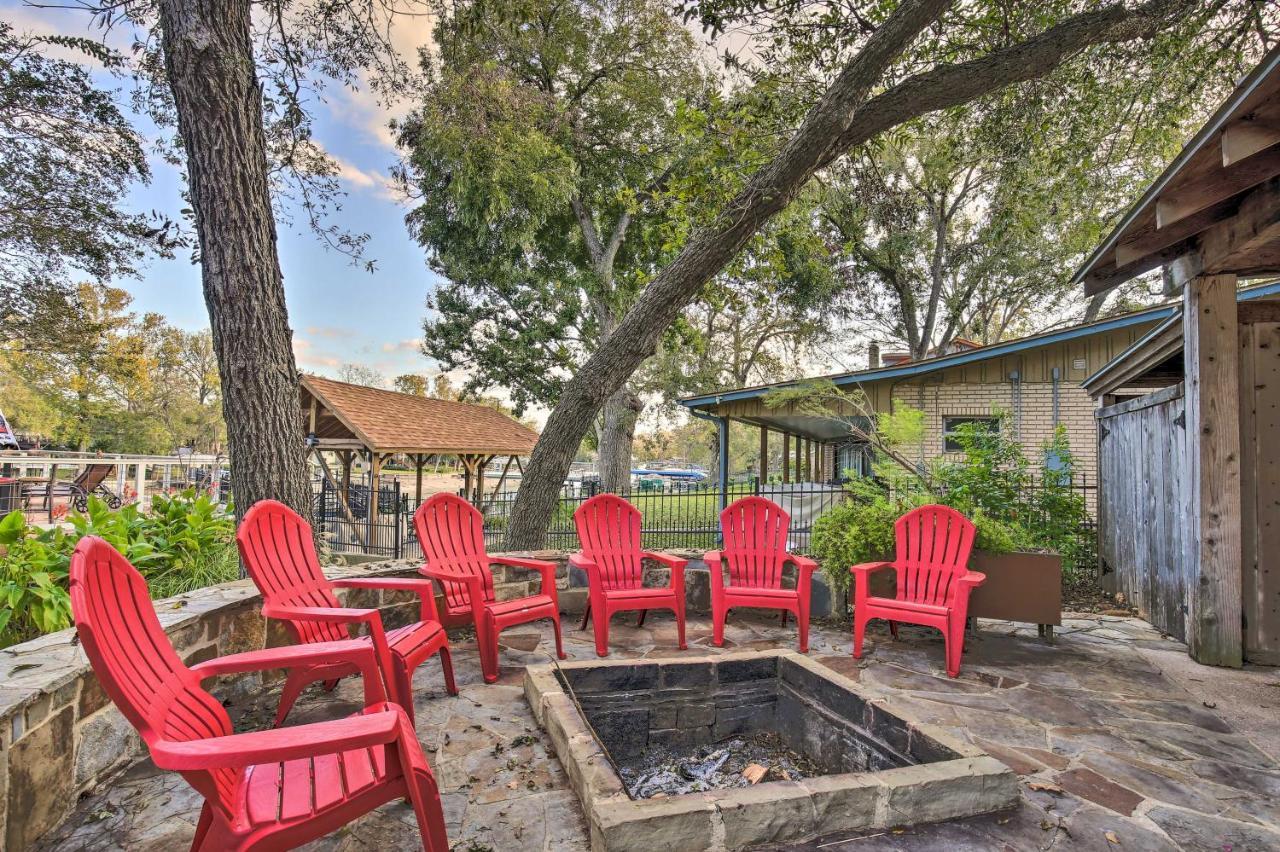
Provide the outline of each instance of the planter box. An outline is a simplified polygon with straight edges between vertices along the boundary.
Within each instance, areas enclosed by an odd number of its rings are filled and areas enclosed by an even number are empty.
[[[985,574],[988,580],[971,595],[969,612],[971,616],[1032,623],[1049,627],[1061,625],[1062,595],[1062,561],[1060,555],[1049,553],[1017,552],[997,554],[975,550],[970,561],[971,569]]]
[[[986,582],[972,592],[969,608],[969,616],[1032,623],[1042,626],[1041,633],[1052,638],[1052,627],[1061,625],[1062,592],[1061,557],[1057,554],[1028,552],[996,553],[974,551],[969,562],[971,570],[986,574]],[[896,588],[892,571],[873,573],[871,590],[873,595],[893,597]]]

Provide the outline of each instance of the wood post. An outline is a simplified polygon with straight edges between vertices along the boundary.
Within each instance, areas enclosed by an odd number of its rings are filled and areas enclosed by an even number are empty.
[[[370,470],[370,485],[367,516],[369,527],[369,533],[368,540],[370,544],[375,544],[377,540],[376,526],[379,514],[379,499],[380,495],[379,482],[383,455],[370,450],[371,465]]]
[[[794,458],[795,476],[795,481],[799,483],[804,481],[802,461],[802,454],[804,439],[797,436],[795,443],[795,454]]]
[[[344,503],[349,503],[350,497],[350,490],[351,472],[353,457],[353,453],[349,450],[342,450],[340,454],[342,465],[341,493]]]
[[[1187,559],[1188,607],[1187,636],[1190,655],[1200,663],[1236,667],[1242,666],[1242,573],[1240,387],[1235,274],[1195,277],[1186,284],[1184,298],[1184,338],[1187,460],[1189,469]]]
[[[414,454],[413,458],[415,465],[415,507],[421,505],[422,501],[422,491],[423,469],[425,461],[425,456],[420,454]]]
[[[805,480],[809,481],[813,481],[812,470],[813,472],[812,457],[813,443],[811,439],[805,439],[804,463],[806,472]]]
[[[768,481],[768,429],[762,425],[760,428],[759,440],[760,444],[759,449],[760,460],[759,465],[759,484],[761,488],[766,485]]]
[[[783,432],[783,439],[782,466],[782,478],[783,484],[789,484],[791,479],[790,474],[790,455],[791,437],[789,433]]]

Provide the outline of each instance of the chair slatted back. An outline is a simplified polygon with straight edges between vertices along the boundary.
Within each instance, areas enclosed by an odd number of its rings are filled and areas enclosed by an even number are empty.
[[[494,600],[494,587],[483,535],[483,515],[464,499],[454,494],[439,493],[426,500],[414,513],[414,524],[427,566],[431,569],[457,575],[460,579],[475,575],[481,578],[483,595],[486,602]],[[452,613],[468,610],[471,604],[466,583],[443,581],[442,585],[447,610]]]
[[[724,509],[720,516],[723,539],[723,553],[728,565],[731,586],[764,589],[781,589],[783,569],[787,556],[787,542],[790,518],[787,512],[775,503],[763,497],[752,496],[739,499]]]
[[[642,543],[642,515],[636,507],[618,495],[602,493],[582,503],[573,515],[583,554],[598,567],[604,590],[634,589],[643,586]]]
[[[200,686],[199,679],[182,662],[161,626],[142,575],[107,542],[93,535],[79,540],[70,563],[70,593],[72,610],[80,641],[102,687],[150,747],[160,742],[185,742],[232,734],[231,721],[220,702]],[[181,774],[200,792],[230,817],[239,791],[240,775],[234,768],[208,771],[186,771]]]
[[[308,607],[337,607],[341,606],[322,570],[315,550],[312,527],[291,508],[275,500],[260,500],[247,511],[236,533],[237,545],[248,572],[268,605]],[[286,620],[286,626],[297,642],[339,641],[351,638],[350,628],[343,624]]]
[[[897,599],[934,605],[945,605],[953,594],[956,578],[966,573],[975,534],[974,525],[958,511],[947,506],[925,505],[900,517],[895,524],[897,580]]]
[[[91,464],[84,468],[73,481],[73,484],[87,492],[91,492],[98,488],[115,470],[114,465],[102,464]]]

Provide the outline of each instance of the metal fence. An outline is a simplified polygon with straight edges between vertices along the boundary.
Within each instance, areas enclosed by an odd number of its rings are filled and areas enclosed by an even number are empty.
[[[384,482],[378,490],[378,511],[376,519],[369,513],[370,489],[367,483],[352,483],[345,508],[336,490],[323,478],[314,483],[314,513],[319,531],[334,552],[371,554],[387,558],[418,559],[423,554],[413,528],[412,515],[417,507],[397,479]],[[718,544],[721,491],[715,484],[672,484],[662,490],[637,490],[624,494],[643,514],[643,544],[646,549],[714,549]],[[762,484],[753,478],[730,484],[725,503],[749,495],[761,495],[781,505],[791,517],[789,545],[794,553],[809,553],[814,521],[824,512],[851,497],[840,485],[808,483]],[[600,491],[597,483],[587,482],[564,489],[545,538],[547,547],[564,551],[578,548],[573,516],[579,505]],[[514,491],[493,496],[478,506],[484,517],[485,544],[492,553],[506,550],[506,530],[515,501]],[[1077,530],[1081,544],[1094,548],[1097,530],[1092,507],[1096,506],[1097,485],[1079,482],[1070,487],[1085,500],[1087,521]]]

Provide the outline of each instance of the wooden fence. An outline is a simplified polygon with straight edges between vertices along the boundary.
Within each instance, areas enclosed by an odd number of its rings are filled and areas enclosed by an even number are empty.
[[[1185,551],[1190,533],[1186,515],[1188,476],[1184,435],[1185,424],[1183,384],[1179,384],[1151,394],[1100,409],[1097,413],[1099,429],[1099,478],[1105,485],[1098,494],[1099,554],[1107,580],[1154,626],[1185,642],[1189,575]]]

